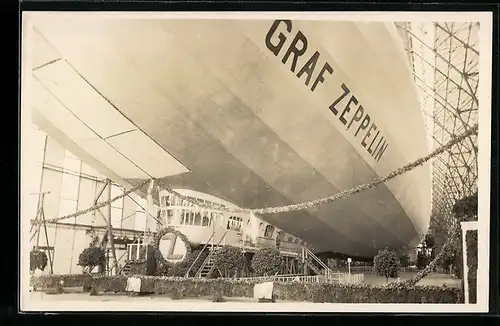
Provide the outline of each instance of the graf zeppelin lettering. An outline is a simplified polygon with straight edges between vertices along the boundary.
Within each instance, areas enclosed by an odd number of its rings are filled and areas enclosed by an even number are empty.
[[[304,85],[314,92],[319,84],[325,83],[326,79],[335,72],[332,67],[328,62],[320,60],[321,56],[319,51],[308,51],[308,38],[299,30],[292,37],[292,21],[288,20],[275,20],[271,26],[265,38],[266,47],[277,57],[281,56],[281,62],[285,65],[290,66],[290,70],[298,79],[303,81]],[[369,114],[364,108],[350,88],[343,82],[339,88],[339,94],[330,104],[329,109],[347,129],[359,140],[362,147],[378,162],[382,157],[388,147],[388,143]],[[288,47],[284,46],[290,40]],[[299,66],[299,61],[305,63]]]

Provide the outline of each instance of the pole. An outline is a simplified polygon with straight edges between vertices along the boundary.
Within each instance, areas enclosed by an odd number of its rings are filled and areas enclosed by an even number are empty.
[[[144,239],[143,243],[147,242],[146,241],[146,237],[148,228],[148,219],[150,215],[150,208],[152,207],[153,203],[152,192],[154,185],[154,180],[152,179],[149,184],[149,186],[147,192],[147,202],[146,213],[145,222],[144,235]]]
[[[161,197],[160,195],[161,189],[157,184],[156,189],[156,190],[158,194],[159,204],[159,208],[157,212],[157,231],[158,231],[162,228],[163,222],[166,226],[167,222],[167,216],[168,212],[166,209],[164,215],[165,217],[162,222],[162,210],[163,210],[167,207],[162,207],[161,202]]]
[[[39,245],[41,227],[41,224],[39,224],[36,231],[37,235],[36,242],[36,248],[38,251]],[[38,220],[38,215],[39,217],[42,212],[42,208],[40,208],[37,213],[37,219],[35,220]],[[42,201],[43,201],[43,199],[39,199]],[[43,195],[40,196],[43,197]]]
[[[47,229],[45,219],[43,207],[44,203],[44,199],[45,193],[42,193],[41,196],[41,208],[40,212],[44,228],[44,232],[46,237],[46,242],[48,255],[50,267],[50,274],[53,274],[53,264],[52,255],[51,255]]]
[[[108,205],[108,217],[107,221],[108,229],[108,239],[110,244],[113,257],[113,258],[115,265],[117,264],[116,251],[115,251],[113,235],[112,230],[112,221],[111,223],[112,217],[111,218],[112,212],[112,204],[111,201]],[[112,186],[111,181],[109,178],[107,182],[108,190],[108,200],[111,200],[112,192]],[[108,261],[109,263],[109,258]]]
[[[46,194],[50,194],[50,191],[46,191],[48,192],[31,193],[31,195],[38,195],[38,200],[36,216],[34,221],[37,222],[40,218],[42,212],[43,206],[44,195]],[[36,249],[38,250],[39,244],[39,238],[41,227],[41,223],[37,223],[39,224],[37,225],[32,224],[30,230],[30,235],[32,231],[36,226],[36,229],[35,234],[30,238],[30,242],[36,234],[36,238],[37,236],[35,248]]]

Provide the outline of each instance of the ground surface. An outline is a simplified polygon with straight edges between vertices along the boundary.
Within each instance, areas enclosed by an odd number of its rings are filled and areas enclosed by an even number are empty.
[[[48,294],[42,291],[38,291],[30,293],[29,300],[37,301],[50,302],[78,301],[81,300],[99,302],[117,302],[115,301],[124,302],[147,302],[153,300],[155,301],[176,302],[180,301],[184,303],[207,302],[212,302],[213,297],[207,297],[189,298],[174,300],[167,296],[159,295],[131,296],[124,294],[117,294],[105,293],[95,296],[90,296],[88,292],[84,292],[79,288],[70,288],[65,290],[66,293],[62,294]],[[257,300],[252,298],[238,297],[233,297],[231,298],[224,298],[225,302],[232,303],[253,302],[257,302]],[[280,300],[281,303],[294,302],[292,301]]]

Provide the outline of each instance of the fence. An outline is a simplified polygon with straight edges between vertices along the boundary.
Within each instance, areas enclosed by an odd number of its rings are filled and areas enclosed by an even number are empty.
[[[147,259],[148,254],[147,250],[147,246],[146,244],[138,243],[135,243],[131,244],[127,244],[128,261],[133,260]],[[146,247],[146,250],[143,252],[141,252],[142,247]]]
[[[360,273],[369,272],[373,272],[373,266],[351,266],[351,268],[350,268],[352,272]],[[400,272],[418,272],[418,268],[414,267],[400,267]],[[347,269],[349,268],[345,267],[340,269],[342,269],[348,270]]]
[[[269,281],[287,283],[334,283],[338,284],[353,283],[363,283],[364,279],[364,274],[360,273],[355,274],[335,273],[329,273],[327,276],[323,275],[306,276],[302,275],[278,275],[274,276],[252,277],[240,278],[238,279],[242,280],[263,281],[261,282]]]

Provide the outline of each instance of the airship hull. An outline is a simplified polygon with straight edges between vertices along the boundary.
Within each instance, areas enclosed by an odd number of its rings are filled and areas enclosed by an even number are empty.
[[[318,199],[367,183],[427,154],[428,148],[420,106],[402,47],[390,24],[316,21],[110,19],[73,19],[55,21],[46,19],[34,24],[36,32],[51,48],[57,60],[47,65],[38,64],[32,73],[39,84],[62,102],[71,102],[69,91],[58,89],[65,81],[60,72],[65,69],[73,71],[140,132],[146,135],[173,158],[179,169],[169,174],[153,173],[138,174],[114,170],[121,178],[132,184],[148,176],[159,177],[173,188],[196,190],[225,199],[240,207],[253,208],[282,206]],[[379,248],[411,246],[419,242],[428,225],[430,210],[430,172],[427,164],[386,183],[354,195],[326,204],[298,211],[261,215],[262,219],[307,241],[318,251],[333,251],[359,256],[373,256]],[[138,155],[141,150],[130,133],[124,132],[100,138],[115,149],[126,148],[136,154],[138,162],[149,154]],[[150,156],[144,164],[154,164],[156,156]],[[73,137],[77,145],[86,141]],[[102,164],[106,163],[89,150]],[[66,108],[76,114],[69,103]]]

